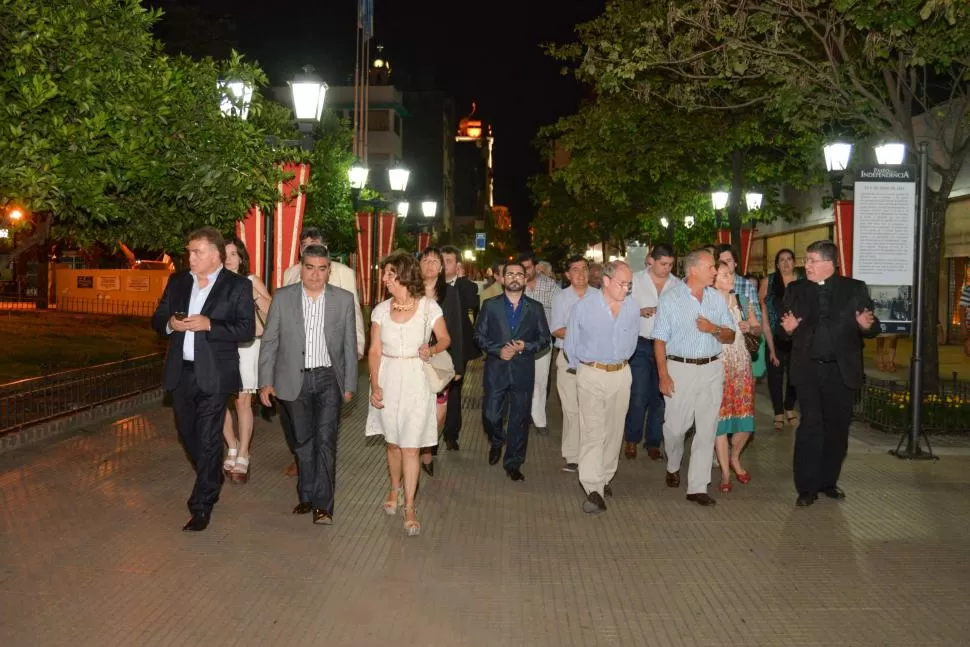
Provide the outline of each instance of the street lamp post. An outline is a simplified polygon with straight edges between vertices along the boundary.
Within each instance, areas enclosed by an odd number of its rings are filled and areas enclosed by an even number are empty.
[[[302,73],[298,74],[289,82],[297,126],[302,136],[299,140],[282,140],[272,135],[265,135],[264,142],[273,146],[299,147],[307,152],[313,151],[314,141],[312,134],[313,128],[320,120],[328,86],[315,72],[313,66],[305,65]],[[237,79],[218,80],[218,86],[223,95],[219,108],[226,117],[237,117],[246,121],[253,96],[253,87],[252,83]],[[265,212],[264,217],[264,279],[267,285],[271,284],[270,276],[273,265],[273,220],[271,212]]]
[[[832,195],[834,200],[841,200],[842,194],[842,184],[845,172],[848,167],[852,151],[852,145],[841,141],[837,141],[825,145],[823,149],[826,167],[828,172],[832,190]]]

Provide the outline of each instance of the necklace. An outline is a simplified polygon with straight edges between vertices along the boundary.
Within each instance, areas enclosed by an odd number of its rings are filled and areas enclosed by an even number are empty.
[[[415,303],[414,299],[409,299],[409,301],[403,304],[397,303],[392,299],[391,307],[394,311],[403,312],[408,312],[414,309]]]

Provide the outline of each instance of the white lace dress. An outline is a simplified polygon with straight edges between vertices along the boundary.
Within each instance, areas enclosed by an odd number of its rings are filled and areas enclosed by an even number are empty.
[[[423,366],[423,361],[418,355],[418,348],[428,340],[435,321],[442,316],[442,311],[435,301],[422,297],[411,318],[406,323],[397,323],[391,319],[390,300],[386,300],[375,307],[370,320],[380,325],[382,356],[378,374],[378,382],[383,391],[383,409],[378,409],[370,405],[365,430],[367,436],[383,435],[386,442],[406,448],[430,447],[437,444],[436,394],[431,391]]]

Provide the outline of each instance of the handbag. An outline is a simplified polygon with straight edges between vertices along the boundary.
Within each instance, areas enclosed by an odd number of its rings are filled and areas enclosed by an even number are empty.
[[[749,332],[743,333],[744,337],[745,347],[753,359],[757,359],[758,354],[761,344],[761,340],[759,336]],[[741,311],[743,314],[744,310],[739,295],[735,294],[736,300]]]
[[[431,391],[436,394],[442,392],[451,382],[456,374],[452,358],[448,352],[440,352],[432,355],[429,361],[422,363]],[[425,329],[428,330],[428,307],[426,304],[424,313],[425,319]],[[428,339],[430,341],[431,335],[429,332]]]

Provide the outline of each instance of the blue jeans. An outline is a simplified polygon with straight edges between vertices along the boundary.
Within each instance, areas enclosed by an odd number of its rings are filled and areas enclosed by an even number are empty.
[[[649,448],[659,448],[663,437],[663,427],[665,407],[664,397],[659,390],[659,376],[654,352],[653,341],[639,336],[635,353],[630,360],[632,379],[631,393],[628,412],[625,420],[624,438],[626,442],[639,443],[644,436],[644,420],[646,416],[646,439],[645,446]]]

